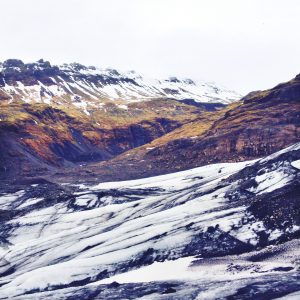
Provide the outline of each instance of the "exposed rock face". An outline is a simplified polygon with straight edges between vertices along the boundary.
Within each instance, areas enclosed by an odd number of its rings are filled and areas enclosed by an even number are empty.
[[[8,59],[3,64],[3,69],[1,73],[2,81],[2,87],[4,87],[5,83],[10,86],[18,86],[18,82],[21,82],[24,86],[38,85],[40,81],[43,84],[48,85],[55,84],[49,77],[53,76],[57,76],[61,75],[59,68],[55,66],[51,66],[49,62],[46,62],[42,60],[36,63],[26,64],[20,60],[16,59]]]

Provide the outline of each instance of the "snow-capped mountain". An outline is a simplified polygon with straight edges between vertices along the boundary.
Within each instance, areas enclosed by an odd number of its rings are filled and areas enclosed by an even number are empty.
[[[53,66],[48,62],[41,60],[35,63],[26,64],[19,60],[14,60],[10,59],[0,64],[0,99],[3,101],[21,100],[27,102],[40,102],[50,104],[74,104],[87,112],[87,108],[100,109],[105,101],[130,102],[146,100],[157,98],[173,98],[177,100],[192,99],[196,101],[207,103],[217,103],[228,104],[242,98],[238,93],[219,86],[213,83],[203,82],[197,83],[190,79],[179,79],[175,77],[171,77],[167,79],[148,79],[132,71],[123,73],[113,69],[102,69],[94,67],[87,67],[76,63],[57,66]]]
[[[30,185],[2,187],[0,199],[1,216],[0,223],[1,238],[0,243],[0,299],[200,299],[219,299],[220,295],[227,299],[246,299],[250,295],[255,295],[256,299],[273,299],[300,290],[299,271],[300,254],[298,237],[300,230],[299,207],[300,143],[262,159],[247,162],[215,164],[168,175],[131,181],[93,184],[58,184],[44,182]]]

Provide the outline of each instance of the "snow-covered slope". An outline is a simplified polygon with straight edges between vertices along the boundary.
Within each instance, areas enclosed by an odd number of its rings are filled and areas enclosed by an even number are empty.
[[[133,181],[102,183],[93,186],[68,184],[37,184],[15,188],[7,187],[0,197],[1,218],[0,223],[1,236],[0,245],[0,299],[66,299],[72,297],[79,299],[173,299],[215,299],[222,295],[240,295],[230,299],[246,299],[251,291],[270,293],[282,292],[279,296],[300,290],[299,279],[295,271],[299,266],[299,241],[294,239],[299,233],[299,174],[300,144],[297,144],[266,158],[250,162],[215,164],[177,173]],[[164,298],[168,294],[173,294],[172,298]],[[276,284],[282,288],[273,289]],[[259,282],[259,289],[254,285]]]
[[[72,103],[84,109],[88,106],[96,109],[101,107],[101,103],[108,100],[126,102],[138,101],[156,98],[173,98],[177,100],[192,99],[196,101],[207,103],[217,103],[228,104],[242,98],[239,94],[215,84],[216,83],[202,82],[197,83],[190,79],[178,79],[174,77],[167,79],[148,79],[132,71],[123,73],[112,69],[103,69],[92,67],[88,67],[78,64],[66,64],[59,66],[53,66],[48,62],[41,60],[35,63],[29,64],[25,64],[19,60],[8,60],[0,65],[0,99],[8,101],[16,100],[20,100],[28,102],[39,102],[59,104]]]

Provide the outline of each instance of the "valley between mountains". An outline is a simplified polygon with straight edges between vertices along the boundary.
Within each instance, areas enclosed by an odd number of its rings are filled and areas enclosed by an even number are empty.
[[[29,64],[17,59],[9,59],[0,65],[0,299],[296,299],[300,297],[300,176],[300,75],[265,91],[254,91],[244,96],[211,82],[197,82],[188,78],[150,79],[133,71],[123,72],[112,69],[102,69],[75,63],[56,66],[44,60]]]
[[[3,179],[18,180],[26,178],[49,176],[59,178],[71,175],[67,168],[77,168],[76,174],[80,174],[86,181],[87,177],[108,180],[137,178],[168,173],[212,163],[240,161],[263,157],[299,141],[299,116],[300,76],[269,90],[253,92],[239,99],[238,94],[209,83],[196,83],[190,79],[171,78],[164,80],[149,80],[133,72],[123,73],[113,70],[104,70],[77,64],[54,66],[42,60],[36,63],[26,64],[18,60],[9,60],[1,64],[2,85],[0,89],[2,95],[0,117],[0,175]]]

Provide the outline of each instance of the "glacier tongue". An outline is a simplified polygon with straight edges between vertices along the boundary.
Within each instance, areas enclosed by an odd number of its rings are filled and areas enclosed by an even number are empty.
[[[236,282],[237,288],[259,277],[270,276],[279,272],[292,272],[297,267],[295,258],[299,253],[290,254],[291,247],[271,246],[277,242],[287,242],[300,228],[296,216],[289,215],[289,222],[279,213],[273,216],[259,208],[266,204],[270,206],[289,193],[295,194],[299,172],[292,164],[300,158],[300,143],[268,158],[250,162],[215,164],[172,174],[143,179],[122,182],[100,183],[96,185],[56,184],[41,184],[22,187],[11,193],[2,192],[0,198],[1,209],[5,213],[0,223],[1,236],[0,245],[0,299],[17,297],[32,299],[54,298],[65,299],[69,295],[75,295],[82,287],[88,293],[108,284],[117,289],[120,283],[129,284],[138,281],[140,290],[144,288],[142,281],[157,281],[156,286],[172,293],[180,287],[164,286],[167,281],[187,281],[184,293],[197,292],[198,296],[208,295],[207,287],[200,292],[201,281],[213,285],[232,277]],[[277,187],[271,179],[275,171],[286,178]],[[119,290],[100,299],[127,298]],[[280,250],[288,259],[280,259],[275,255]],[[275,252],[270,257],[259,251]],[[198,281],[198,289],[190,282]],[[287,196],[291,205],[298,205]],[[149,272],[153,273],[148,276],[142,277]],[[174,274],[169,274],[173,267]],[[293,156],[292,162],[287,158]],[[261,183],[265,189],[262,193]]]

